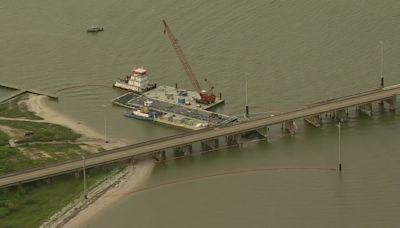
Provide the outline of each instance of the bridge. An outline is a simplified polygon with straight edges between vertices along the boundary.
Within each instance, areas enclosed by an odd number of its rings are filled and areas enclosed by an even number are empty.
[[[282,124],[282,129],[294,134],[296,130],[296,126],[294,120],[304,118],[315,126],[317,126],[322,114],[328,113],[341,122],[346,119],[346,109],[350,107],[355,107],[360,111],[368,115],[372,114],[372,103],[377,102],[382,106],[387,103],[390,109],[394,111],[396,107],[397,96],[400,92],[400,85],[396,85],[339,98],[322,101],[301,109],[273,116],[265,117],[229,126],[207,129],[185,133],[118,148],[91,155],[85,158],[86,167],[93,167],[115,162],[146,157],[153,157],[159,160],[165,160],[167,151],[171,150],[175,153],[179,152],[185,154],[192,153],[193,146],[200,143],[202,150],[215,149],[219,147],[221,139],[228,145],[240,145],[241,135],[248,132],[265,130],[269,126],[278,124]],[[66,173],[77,172],[83,167],[83,163],[82,159],[75,159],[61,162],[46,166],[19,171],[0,176],[0,188],[47,178],[59,175]]]

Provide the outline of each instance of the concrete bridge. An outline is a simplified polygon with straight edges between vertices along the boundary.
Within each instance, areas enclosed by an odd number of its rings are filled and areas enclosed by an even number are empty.
[[[318,102],[305,108],[273,116],[266,117],[229,126],[201,130],[158,139],[114,149],[88,156],[85,160],[86,167],[93,167],[124,160],[135,159],[139,159],[145,157],[153,157],[158,160],[164,160],[168,153],[187,154],[191,154],[194,148],[198,147],[202,150],[216,149],[223,144],[228,146],[241,145],[241,135],[253,131],[261,132],[265,136],[268,132],[266,127],[278,124],[282,124],[282,129],[292,134],[296,133],[296,125],[294,121],[298,119],[304,119],[316,126],[320,125],[321,115],[328,113],[336,119],[342,121],[346,119],[347,108],[351,107],[355,107],[363,113],[368,115],[372,114],[372,102],[378,102],[382,107],[386,102],[390,109],[394,111],[396,107],[396,100],[397,96],[400,92],[400,85],[395,85],[350,96]],[[84,162],[80,159],[75,159],[37,168],[20,171],[0,176],[0,187],[5,187],[37,180],[72,172],[78,172],[82,167]]]

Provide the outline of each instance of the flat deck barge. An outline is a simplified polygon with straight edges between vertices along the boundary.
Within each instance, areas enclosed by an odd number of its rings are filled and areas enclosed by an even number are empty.
[[[155,119],[153,121],[182,128],[194,130],[202,129],[208,127],[217,126],[231,122],[236,121],[238,117],[234,117],[206,110],[223,103],[224,99],[217,98],[214,104],[200,104],[195,101],[200,98],[198,94],[192,91],[183,90],[168,86],[160,86],[156,88],[141,94],[130,92],[123,95],[112,100],[114,104],[131,109],[142,109],[144,103],[150,101],[152,105],[151,105],[150,109],[164,114]]]

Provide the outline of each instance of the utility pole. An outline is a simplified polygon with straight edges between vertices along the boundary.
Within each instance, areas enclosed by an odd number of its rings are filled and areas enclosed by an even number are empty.
[[[381,88],[385,87],[384,86],[384,82],[383,71],[383,41],[380,41],[381,55],[381,68],[380,66],[381,70],[380,68],[381,83]]]
[[[246,118],[249,118],[249,112],[248,97],[248,88],[247,77],[248,73],[245,73],[245,114]]]
[[[103,105],[103,112],[104,116],[103,114],[104,120],[104,137],[105,143],[108,143],[107,136],[107,126],[106,111],[106,105]]]
[[[88,199],[87,194],[87,190],[86,175],[86,167],[85,160],[85,156],[83,153],[81,154],[83,161],[83,174],[84,190],[84,199]]]
[[[340,120],[337,126],[338,126],[338,142],[339,146],[338,153],[338,169],[340,173],[342,171],[341,156],[341,123]]]

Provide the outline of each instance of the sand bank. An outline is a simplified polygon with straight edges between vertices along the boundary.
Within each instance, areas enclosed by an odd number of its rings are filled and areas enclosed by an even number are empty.
[[[108,139],[108,143],[105,144],[104,135],[100,134],[89,127],[84,125],[78,121],[75,120],[70,117],[65,116],[57,112],[47,105],[45,101],[47,98],[46,96],[29,94],[29,98],[26,102],[28,109],[35,113],[39,116],[43,118],[45,122],[62,125],[70,128],[76,132],[82,135],[82,140],[87,144],[100,147],[106,149],[110,149],[126,145],[126,143],[120,140]]]
[[[132,191],[141,187],[144,183],[150,176],[153,168],[155,164],[154,161],[149,159],[149,160],[138,162],[140,163],[135,164],[134,168],[130,170],[128,174],[122,178],[122,180],[116,186],[111,188],[99,198],[76,216],[67,222],[63,227],[67,228],[86,227],[89,222],[94,219],[107,209],[117,202],[122,199],[126,192]]]

